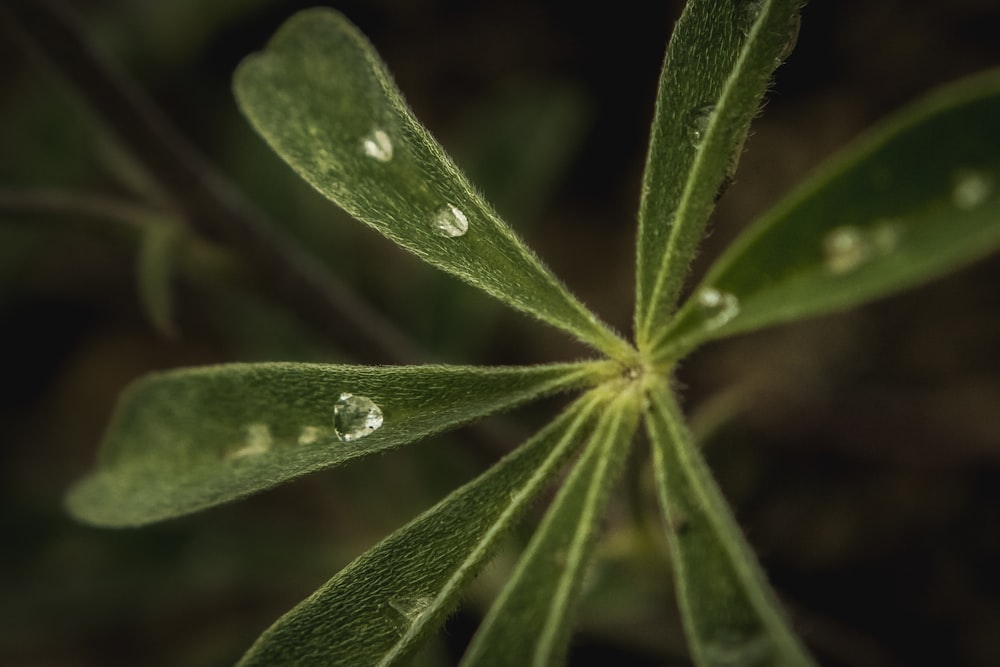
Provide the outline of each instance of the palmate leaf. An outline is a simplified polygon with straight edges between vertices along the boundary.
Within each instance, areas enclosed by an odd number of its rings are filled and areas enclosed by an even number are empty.
[[[477,479],[459,489],[354,561],[307,599],[281,618],[259,638],[240,663],[241,667],[295,665],[401,665],[441,625],[457,604],[465,586],[481,569],[526,508],[549,485],[569,456],[578,450],[592,426],[597,401],[592,394],[579,398],[561,417]]]
[[[644,350],[670,317],[690,262],[720,188],[732,177],[751,119],[757,111],[772,72],[794,44],[798,32],[800,0],[692,0],[687,3],[671,37],[661,75],[640,201],[637,253],[636,342]]]
[[[242,111],[273,149],[314,187],[346,211],[420,257],[513,306],[565,330],[612,356],[626,356],[629,346],[582,306],[478,195],[440,147],[412,115],[381,60],[365,37],[339,13],[318,7],[295,15],[277,32],[264,51],[245,58],[235,74],[234,87]]]
[[[662,359],[676,359],[704,341],[773,324],[853,306],[934,278],[996,250],[1000,244],[1000,71],[991,71],[952,85],[929,96],[877,127],[753,225],[713,266],[694,295],[660,337],[657,354]]]
[[[602,514],[629,452],[628,446],[637,426],[640,398],[633,387],[616,397],[605,394],[600,419],[582,457],[575,465],[529,545],[513,575],[488,613],[461,663],[465,667],[493,665],[540,666],[561,664],[564,660],[577,607],[580,600],[588,567],[592,559]]]
[[[680,607],[691,652],[700,667],[727,667],[731,665],[753,665],[757,667],[794,667],[812,665],[811,660],[783,619],[780,609],[751,549],[746,543],[711,474],[684,423],[683,416],[666,387],[662,385],[652,392],[651,408],[645,416],[652,445],[658,495],[666,520]]]
[[[178,516],[242,497],[304,474],[336,466],[359,457],[393,448],[552,392],[591,382],[607,368],[607,361],[542,366],[496,368],[445,366],[375,367],[288,363],[238,364],[182,370],[150,375],[132,385],[123,395],[104,440],[96,470],[72,489],[67,500],[71,514],[91,524],[109,526],[139,525]],[[366,421],[368,400],[380,410],[381,425]]]

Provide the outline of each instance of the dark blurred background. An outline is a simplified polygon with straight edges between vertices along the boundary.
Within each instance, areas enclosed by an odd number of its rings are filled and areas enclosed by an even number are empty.
[[[34,211],[0,204],[0,507],[0,664],[14,666],[230,665],[268,624],[374,542],[468,479],[558,408],[555,400],[486,424],[491,440],[461,432],[308,478],[238,504],[141,530],[103,531],[75,524],[61,510],[62,494],[91,464],[117,395],[129,381],[153,369],[237,360],[399,361],[358,333],[350,312],[331,328],[301,304],[284,300],[237,276],[199,281],[180,271],[172,285],[172,337],[152,326],[136,289],[137,244],[130,234],[58,211]],[[797,625],[824,665],[1000,665],[1000,262],[995,256],[938,282],[857,310],[710,345],[678,370],[685,404],[727,494]],[[373,40],[417,114],[517,229],[578,295],[621,331],[630,330],[635,210],[659,67],[667,38],[683,3],[625,2],[593,9],[571,2],[377,2],[333,2]],[[90,43],[119,74],[143,91],[218,170],[288,238],[309,249],[382,318],[377,332],[402,332],[417,357],[456,363],[512,364],[576,358],[587,352],[546,328],[437,273],[341,213],[299,181],[238,116],[229,87],[232,69],[297,10],[316,3],[269,0],[77,0],[70,9]],[[992,1],[816,1],[806,6],[797,50],[780,70],[746,147],[736,181],[722,201],[694,268],[699,274],[738,232],[820,162],[880,118],[939,84],[1000,63],[1000,7]],[[37,52],[26,51],[9,21],[0,39],[0,195],[40,188],[146,203],[160,201],[149,179],[109,126]],[[615,501],[570,664],[687,664],[665,557],[645,548],[632,517],[656,512],[642,452],[629,475],[635,489]],[[527,530],[484,576],[423,663],[452,664],[510,565]]]

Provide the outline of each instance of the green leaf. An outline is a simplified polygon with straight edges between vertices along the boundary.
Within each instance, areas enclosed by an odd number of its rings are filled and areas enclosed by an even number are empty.
[[[135,383],[124,393],[102,445],[97,469],[69,492],[68,507],[79,519],[96,525],[119,526],[138,525],[186,514],[260,491],[297,476],[339,465],[355,458],[397,447],[548,393],[593,381],[609,361],[529,367],[487,368],[449,366],[372,367],[287,363],[238,364],[190,369],[151,375]],[[381,427],[366,421],[368,400],[381,411]]]
[[[637,423],[640,397],[630,388],[609,402],[607,394],[599,421],[581,459],[574,467],[528,547],[512,577],[487,615],[462,661],[462,665],[548,665],[561,663],[565,656],[576,609],[583,592],[588,567],[592,559],[602,513],[622,470]]]
[[[279,30],[264,51],[245,58],[234,75],[235,92],[242,111],[275,151],[315,188],[352,215],[420,257],[513,306],[565,330],[612,356],[626,356],[629,346],[594,317],[556,279],[479,196],[440,147],[414,117],[370,43],[338,12],[318,7],[298,13]]]
[[[148,225],[142,236],[138,257],[138,285],[140,297],[148,319],[159,333],[170,339],[176,335],[176,326],[173,318],[171,282],[175,255],[180,239],[180,232],[174,225],[166,223]]]
[[[665,385],[653,389],[651,407],[647,414],[647,427],[652,443],[657,489],[666,520],[680,606],[691,651],[699,667],[727,667],[732,665],[777,666],[790,667],[814,664],[784,620],[775,596],[684,423],[682,414]]]
[[[995,251],[1000,243],[1000,71],[994,70],[948,87],[919,102],[878,127],[839,156],[755,224],[716,263],[658,343],[657,357],[674,360],[704,341],[781,322],[842,309],[924,282]]]
[[[718,194],[733,176],[751,120],[757,111],[772,72],[794,45],[798,30],[800,0],[692,0],[687,3],[670,39],[660,80],[640,203],[637,255],[636,341],[644,349],[669,319],[692,258]]]
[[[240,663],[242,667],[286,665],[401,665],[446,619],[456,606],[466,584],[479,572],[524,510],[553,480],[569,456],[579,448],[597,404],[593,394],[578,399],[560,418],[474,481],[456,491],[353,562],[310,597],[280,619],[259,638]]]

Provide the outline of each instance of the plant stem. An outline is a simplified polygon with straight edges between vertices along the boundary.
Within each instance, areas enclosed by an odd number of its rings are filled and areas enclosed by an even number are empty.
[[[278,228],[238,192],[171,123],[143,92],[120,75],[90,47],[77,20],[60,6],[48,0],[5,0],[0,17],[16,38],[55,67],[139,163],[143,165],[181,213],[184,220],[207,238],[220,240],[247,260],[256,288],[289,307],[337,345],[361,360],[401,363],[425,362],[427,358],[406,336],[310,256],[274,230]]]

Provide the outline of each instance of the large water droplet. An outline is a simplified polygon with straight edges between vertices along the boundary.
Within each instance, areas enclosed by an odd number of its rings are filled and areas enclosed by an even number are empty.
[[[467,232],[469,224],[467,217],[462,210],[451,204],[449,204],[436,212],[431,221],[431,227],[438,235],[450,238],[459,237],[463,235]]]
[[[705,320],[705,326],[710,329],[714,329],[724,325],[734,318],[739,312],[739,302],[736,296],[730,293],[723,292],[713,287],[706,287],[699,290],[696,298]]]
[[[993,194],[995,187],[995,182],[991,174],[985,172],[973,170],[963,170],[956,175],[951,195],[953,205],[962,210],[972,210],[987,201]]]
[[[383,415],[381,409],[370,399],[364,396],[356,396],[350,393],[342,393],[334,407],[334,427],[338,436],[342,441],[351,442],[367,436],[382,426],[383,422]]]
[[[268,452],[271,448],[273,441],[269,426],[263,423],[252,423],[244,426],[245,438],[244,443],[240,447],[233,451],[228,456],[229,459],[237,459],[261,455]]]
[[[692,146],[698,147],[702,142],[715,110],[714,105],[705,105],[690,112],[688,120],[688,138]]]
[[[823,240],[824,263],[828,271],[834,274],[843,274],[851,272],[877,258],[890,254],[897,246],[900,234],[899,225],[887,220],[875,223],[867,229],[851,225],[840,226],[830,231]]]
[[[372,133],[363,139],[362,146],[365,155],[381,162],[387,162],[391,160],[393,156],[393,145],[391,140],[387,133],[380,129],[374,129]]]

